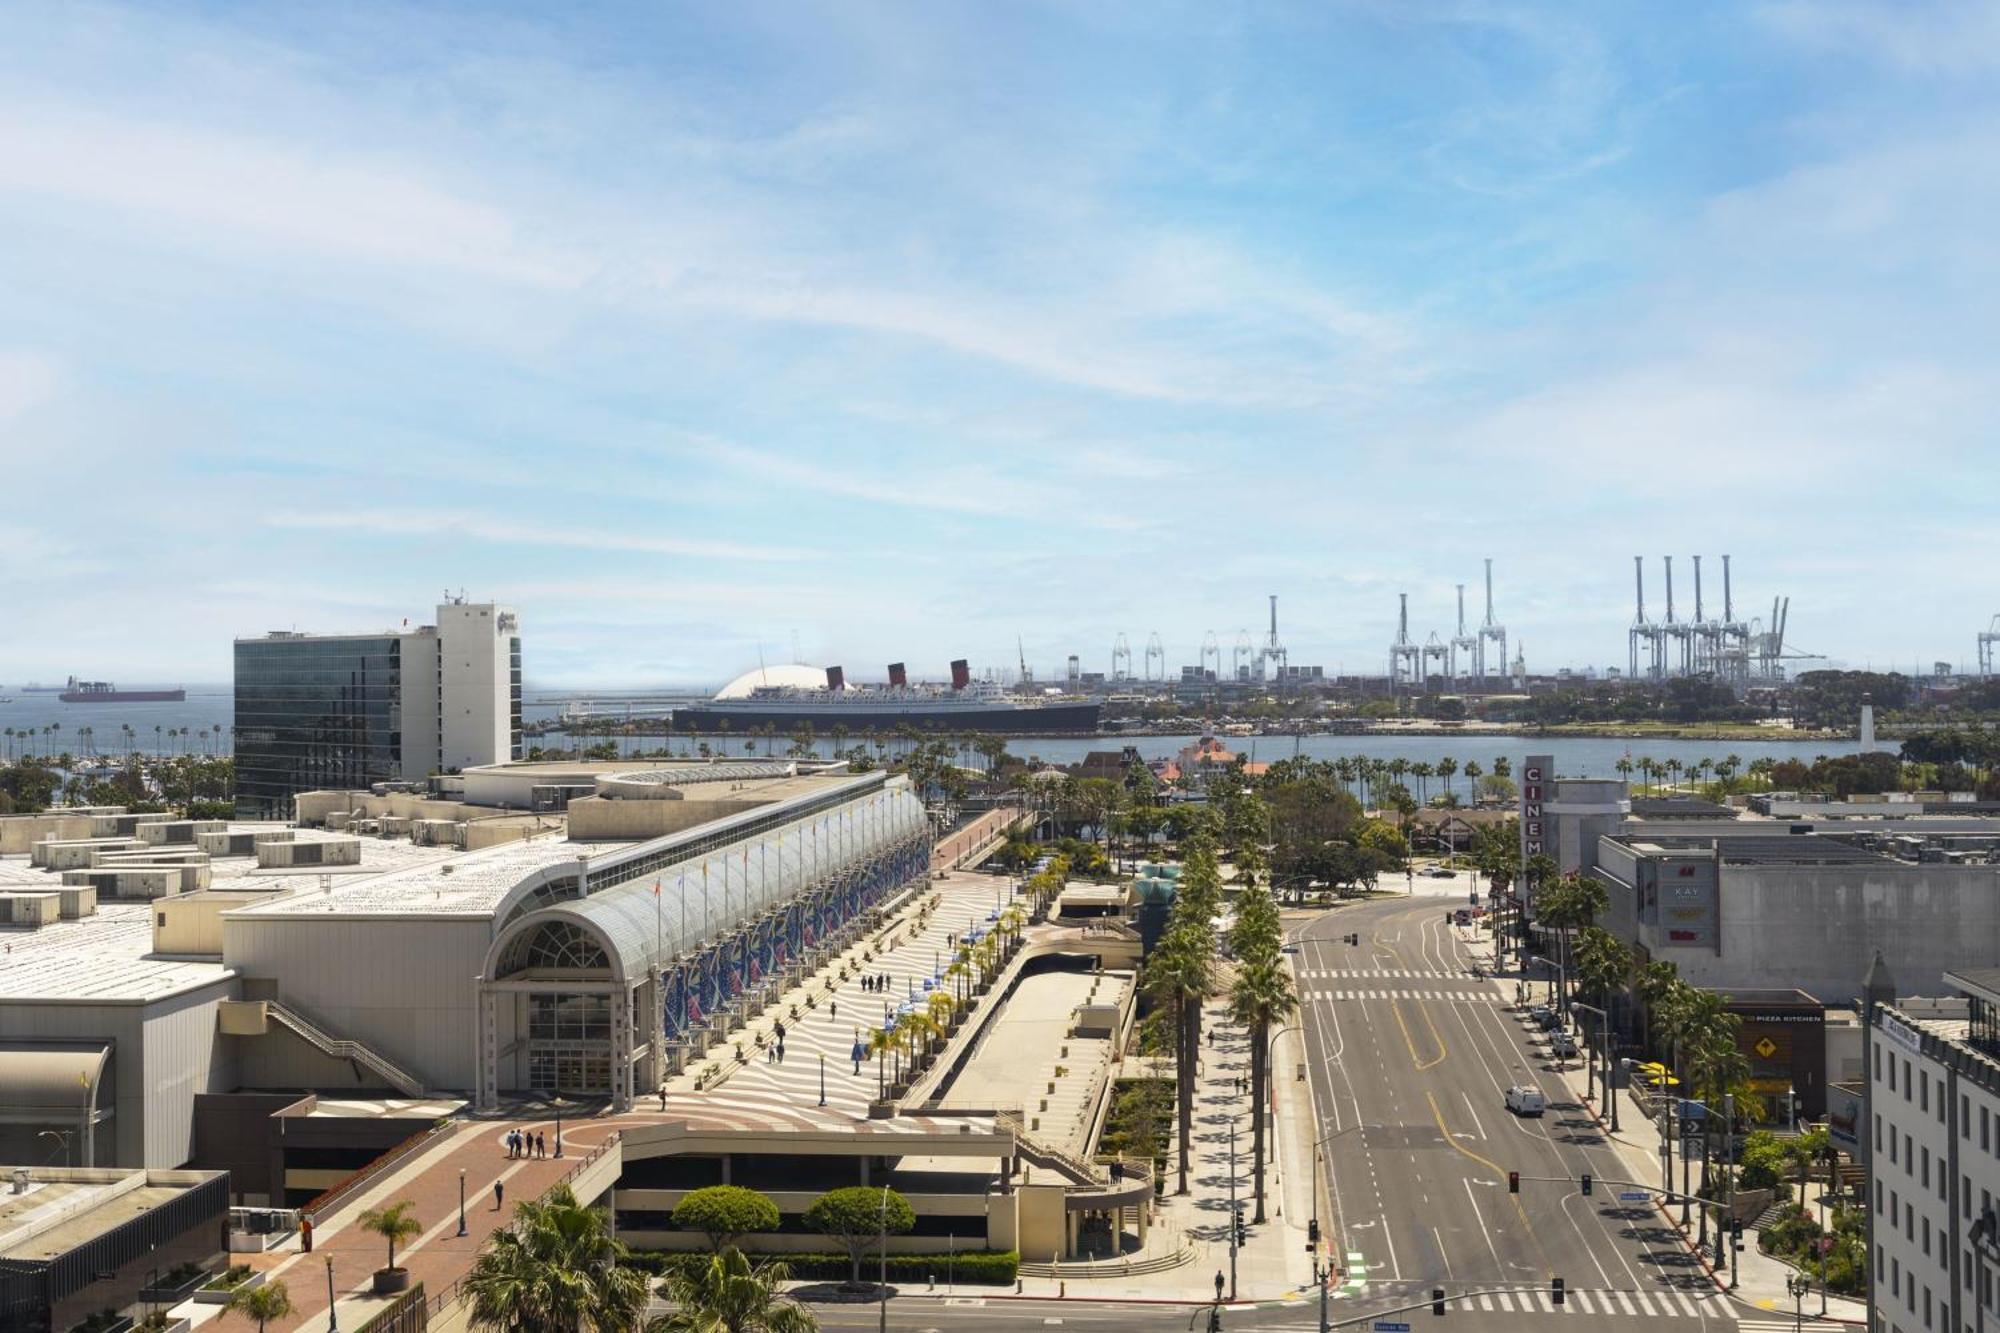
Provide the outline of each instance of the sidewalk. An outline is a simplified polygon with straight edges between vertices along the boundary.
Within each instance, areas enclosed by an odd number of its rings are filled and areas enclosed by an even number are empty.
[[[1272,1071],[1276,1133],[1267,1126],[1266,1222],[1254,1224],[1253,1124],[1249,1089],[1251,1034],[1229,1017],[1225,1004],[1212,1001],[1204,1007],[1204,1038],[1196,1089],[1188,1195],[1178,1195],[1178,1141],[1167,1152],[1166,1195],[1157,1202],[1149,1253],[1169,1253],[1181,1242],[1192,1248],[1194,1258],[1167,1271],[1129,1277],[1059,1280],[1024,1278],[1022,1295],[1111,1301],[1133,1299],[1206,1303],[1214,1300],[1216,1273],[1223,1274],[1226,1296],[1230,1269],[1231,1123],[1235,1125],[1234,1189],[1248,1227],[1247,1243],[1236,1255],[1237,1303],[1303,1297],[1310,1282],[1310,1260],[1305,1251],[1310,1187],[1310,1166],[1291,1167],[1300,1158],[1294,1113],[1303,1105],[1304,1085],[1286,1086],[1298,1058],[1284,1059],[1285,1039],[1279,1040],[1280,1059]]]
[[[1660,1131],[1657,1122],[1645,1116],[1628,1089],[1618,1101],[1619,1133],[1608,1133],[1609,1105],[1601,1077],[1596,1081],[1595,1098],[1584,1095],[1589,1082],[1584,1062],[1578,1061],[1544,1077],[1559,1079],[1568,1097],[1594,1119],[1627,1167],[1627,1178],[1654,1187],[1662,1180]],[[1760,1310],[1791,1316],[1794,1302],[1786,1290],[1786,1280],[1798,1271],[1759,1250],[1755,1232],[1746,1227],[1742,1249],[1737,1255],[1737,1282],[1732,1298]],[[1718,1273],[1715,1264],[1715,1223],[1712,1217],[1706,1250],[1695,1248],[1701,1227],[1692,1207],[1688,1224],[1680,1223],[1681,1208],[1655,1199],[1664,1220],[1673,1226],[1720,1290],[1729,1291],[1727,1263]],[[1866,1326],[1866,1308],[1864,1302],[1836,1295],[1827,1296],[1824,1319]],[[1494,973],[1492,983],[1508,1001],[1507,1012],[1515,1012],[1512,1002],[1518,975]],[[1809,1320],[1820,1310],[1817,1290],[1805,1300],[1804,1313]],[[1681,1158],[1677,1150],[1674,1156],[1674,1188],[1680,1188]],[[1699,1171],[1698,1161],[1690,1178],[1691,1186]]]

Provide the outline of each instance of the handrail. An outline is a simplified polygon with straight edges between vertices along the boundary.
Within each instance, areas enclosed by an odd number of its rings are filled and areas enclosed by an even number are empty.
[[[438,1135],[449,1129],[449,1122],[440,1122],[401,1141],[330,1188],[315,1196],[297,1210],[301,1217],[316,1222],[322,1216],[330,1215],[337,1203],[344,1201],[346,1195],[371,1182],[420,1149]]]
[[[406,1096],[420,1097],[426,1094],[421,1082],[363,1043],[351,1039],[333,1037],[301,1014],[277,1001],[265,1001],[266,1012],[330,1058],[350,1060],[364,1065]]]

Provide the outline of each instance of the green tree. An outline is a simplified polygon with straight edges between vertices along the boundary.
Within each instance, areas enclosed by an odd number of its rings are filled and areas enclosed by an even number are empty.
[[[788,1266],[781,1262],[754,1264],[739,1250],[730,1246],[703,1258],[669,1266],[659,1292],[676,1307],[669,1313],[656,1317],[646,1325],[646,1333],[815,1333],[819,1326],[813,1315],[779,1288],[791,1275]]]
[[[712,1251],[718,1252],[745,1234],[776,1231],[780,1224],[780,1214],[774,1202],[762,1193],[745,1187],[725,1184],[705,1187],[688,1192],[672,1210],[672,1223],[677,1229],[701,1231],[707,1237]]]
[[[1255,1223],[1265,1222],[1265,1134],[1270,1030],[1297,1011],[1297,997],[1290,978],[1273,953],[1266,954],[1261,947],[1238,968],[1230,998],[1232,1017],[1250,1028],[1252,1041],[1251,1058]]]
[[[833,1190],[815,1200],[803,1217],[807,1224],[841,1244],[847,1250],[851,1264],[850,1285],[860,1286],[860,1262],[866,1250],[886,1235],[905,1234],[915,1226],[915,1214],[907,1200],[893,1189],[857,1186]]]
[[[398,1244],[420,1233],[423,1227],[413,1214],[414,1204],[406,1199],[381,1209],[370,1209],[363,1212],[359,1220],[362,1229],[382,1237],[387,1243],[387,1269],[395,1270],[395,1252]]]
[[[264,1330],[269,1321],[284,1319],[292,1314],[294,1308],[289,1298],[288,1289],[282,1281],[269,1281],[255,1288],[239,1287],[230,1294],[224,1306],[225,1312],[237,1313],[248,1319],[254,1320],[260,1333]]]
[[[647,1280],[629,1264],[630,1251],[611,1234],[605,1212],[579,1204],[568,1186],[559,1186],[542,1200],[521,1203],[515,1208],[513,1225],[499,1230],[481,1252],[464,1280],[474,1325],[507,1333],[629,1333],[643,1315],[648,1301]]]

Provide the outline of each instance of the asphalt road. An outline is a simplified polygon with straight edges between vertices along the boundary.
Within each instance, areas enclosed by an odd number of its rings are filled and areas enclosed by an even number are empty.
[[[1492,983],[1469,974],[1474,952],[1445,918],[1455,900],[1427,896],[1371,902],[1337,910],[1296,932],[1303,1023],[1323,1154],[1322,1224],[1333,1239],[1342,1306],[1373,1306],[1428,1297],[1430,1291],[1519,1293],[1455,1303],[1454,1313],[1481,1314],[1480,1326],[1503,1327],[1579,1313],[1610,1327],[1615,1320],[1736,1323],[1745,1311],[1720,1296],[1649,1202],[1621,1204],[1613,1180],[1627,1174],[1584,1108],[1565,1099],[1543,1037],[1504,1004]],[[1545,1117],[1519,1119],[1504,1108],[1505,1089],[1514,1082],[1541,1086],[1551,1099]],[[1566,1282],[1569,1300],[1560,1312],[1543,1295],[1556,1275]],[[1604,1183],[1584,1198],[1576,1180],[1586,1171]],[[1507,1191],[1509,1170],[1523,1176],[1519,1195]]]

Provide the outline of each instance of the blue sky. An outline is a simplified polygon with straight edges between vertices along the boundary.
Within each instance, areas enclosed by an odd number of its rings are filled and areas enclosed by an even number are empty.
[[[1451,627],[1453,588],[1495,557],[1500,612],[1536,667],[1623,661],[1633,554],[1674,555],[1684,615],[1690,554],[1732,552],[1741,603],[1791,594],[1793,642],[1855,664],[1964,659],[1999,602],[1995,394],[2000,6],[1812,0],[1765,4],[871,5],[850,1],[716,6],[13,5],[0,55],[0,606],[0,678],[226,679],[230,637],[275,627],[356,630],[426,613],[446,586],[520,607],[532,682],[717,681],[765,656],[843,662],[864,679],[894,658],[936,675],[951,656],[1053,670],[1070,651],[1102,670],[1115,634],[1161,634],[1176,668],[1212,629],[1227,648],[1276,592],[1293,661],[1378,670],[1405,589],[1417,637]]]

